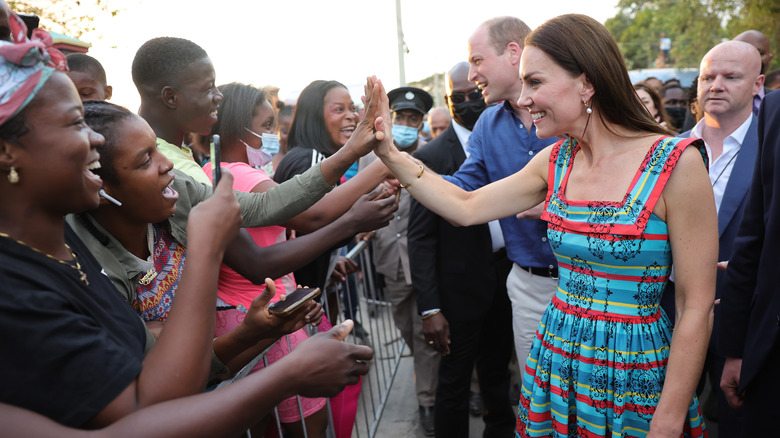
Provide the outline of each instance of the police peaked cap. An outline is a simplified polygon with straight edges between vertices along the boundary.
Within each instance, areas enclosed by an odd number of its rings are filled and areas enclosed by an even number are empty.
[[[424,115],[433,107],[433,99],[429,93],[419,88],[413,87],[399,87],[387,93],[391,111],[394,112],[405,109],[412,109]]]

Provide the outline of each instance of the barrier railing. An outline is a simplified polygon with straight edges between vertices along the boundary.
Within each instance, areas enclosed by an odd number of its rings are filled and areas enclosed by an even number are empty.
[[[370,362],[369,372],[362,380],[351,435],[357,438],[375,438],[400,362],[405,343],[393,321],[390,302],[385,300],[381,289],[377,287],[377,283],[371,256],[370,246],[365,242],[360,242],[345,255],[359,262],[360,272],[351,275],[348,281],[334,288],[326,288],[322,301],[325,315],[338,315],[338,321],[331,321],[334,326],[347,316],[355,321],[355,328],[346,341],[372,346],[375,358]],[[261,359],[267,367],[265,352],[246,365],[233,379],[220,383],[219,388],[244,378]],[[329,419],[327,433],[328,438],[347,438],[343,432],[337,433],[333,420],[333,410],[329,399],[327,405]],[[338,312],[330,312],[328,294],[337,294]],[[279,437],[284,436],[276,407],[274,412],[276,431]],[[310,437],[304,422],[302,427],[305,438]],[[303,419],[303,408],[298,395],[298,407]],[[285,337],[279,342],[288,342],[288,347],[290,341]],[[317,329],[310,327],[311,335]],[[251,433],[247,430],[247,436],[251,438]],[[344,427],[338,427],[339,431],[343,431]],[[338,421],[346,421],[343,417]]]

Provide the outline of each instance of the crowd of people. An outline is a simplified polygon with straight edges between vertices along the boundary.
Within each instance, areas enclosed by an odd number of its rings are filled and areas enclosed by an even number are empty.
[[[767,86],[772,55],[767,37],[753,29],[717,45],[702,57],[698,78],[690,86],[651,77],[632,85],[617,44],[604,26],[584,15],[561,15],[533,30],[517,17],[496,17],[481,24],[468,40],[468,59],[447,70],[445,107],[433,108],[433,96],[416,86],[387,90],[377,77],[367,78],[362,112],[343,84],[330,80],[311,81],[293,105],[278,101],[278,90],[237,83],[219,85],[209,55],[193,41],[172,37],[153,38],[137,49],[131,73],[142,101],[137,114],[110,101],[113,92],[100,61],[85,54],[62,55],[43,29],[31,29],[0,0],[0,289],[1,369],[11,379],[0,387],[0,421],[9,436],[82,436],[86,429],[109,436],[267,436],[277,417],[284,436],[325,437],[334,418],[345,425],[335,436],[351,436],[355,413],[346,402],[326,409],[326,397],[356,397],[373,356],[372,347],[343,341],[351,330],[367,333],[353,320],[360,300],[343,283],[360,268],[342,250],[358,241],[369,241],[379,285],[414,361],[416,397],[423,434],[446,438],[468,436],[470,412],[483,417],[485,437],[707,437],[709,421],[717,421],[720,437],[773,436],[780,327],[780,291],[776,291],[775,200],[780,95]],[[325,292],[286,313],[272,308],[303,285]],[[245,367],[253,369],[243,381],[212,390]],[[707,384],[712,399],[698,399]]]

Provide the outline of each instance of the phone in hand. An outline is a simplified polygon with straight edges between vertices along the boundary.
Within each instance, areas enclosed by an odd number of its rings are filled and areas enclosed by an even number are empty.
[[[220,168],[221,159],[220,154],[221,144],[219,135],[215,134],[213,137],[213,141],[210,147],[210,156],[212,171],[212,186],[216,188],[221,178],[221,166]]]
[[[299,288],[286,295],[284,299],[270,304],[268,307],[269,311],[282,315],[288,315],[296,310],[305,303],[321,294],[320,288]]]

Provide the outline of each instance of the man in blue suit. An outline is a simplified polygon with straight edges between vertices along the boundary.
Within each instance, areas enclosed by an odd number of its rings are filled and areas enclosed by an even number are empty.
[[[701,137],[704,141],[710,158],[709,175],[713,187],[718,215],[719,239],[719,261],[726,261],[732,257],[734,239],[743,213],[757,152],[757,119],[752,112],[753,98],[762,87],[764,78],[761,74],[761,59],[758,51],[751,45],[743,42],[729,41],[716,46],[705,55],[701,62],[697,98],[704,111],[704,116],[691,131],[681,134],[682,137]],[[730,328],[720,324],[721,306],[715,306],[715,319],[706,366],[710,380],[714,384],[718,399],[718,424],[720,435],[729,437],[736,436],[740,427],[740,413],[729,407],[722,391],[716,386],[720,381],[725,359],[715,348],[720,333]],[[721,298],[724,284],[722,270],[717,277],[716,298]],[[665,306],[668,315],[674,320],[674,309]],[[670,287],[665,298],[672,299],[674,287]]]
[[[727,357],[720,384],[731,406],[742,409],[744,420],[741,434],[729,435],[739,437],[777,436],[777,397],[780,392],[778,373],[780,369],[780,347],[777,342],[780,329],[780,285],[778,269],[780,265],[780,203],[775,195],[780,193],[780,93],[769,93],[763,101],[758,115],[758,156],[753,175],[743,218],[734,242],[734,250],[725,274],[721,304],[721,331],[718,341],[719,352]]]

